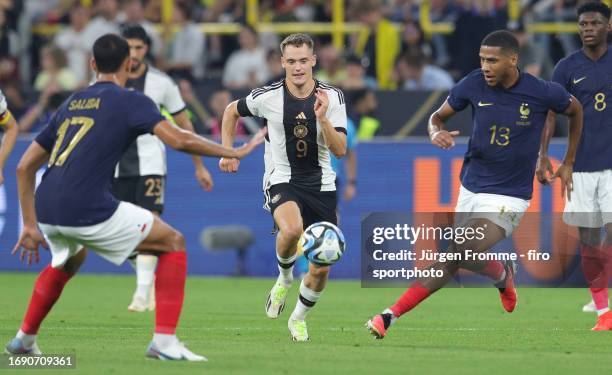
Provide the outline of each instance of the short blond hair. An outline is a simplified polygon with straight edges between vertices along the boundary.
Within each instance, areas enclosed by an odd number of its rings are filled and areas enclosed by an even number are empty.
[[[308,34],[300,33],[295,33],[297,34],[292,34],[288,36],[281,42],[280,47],[281,55],[283,54],[286,46],[291,45],[296,47],[300,47],[303,45],[307,45],[310,50],[314,50],[314,42],[312,38]]]

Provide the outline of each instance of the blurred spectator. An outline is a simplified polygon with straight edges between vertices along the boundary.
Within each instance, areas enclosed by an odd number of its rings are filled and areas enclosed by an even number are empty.
[[[368,28],[360,33],[356,42],[355,49],[356,53],[362,57],[367,75],[376,77],[380,89],[393,89],[393,82],[391,77],[395,61],[400,51],[400,40],[399,33],[395,26],[389,21],[383,18],[382,14],[379,8],[381,2],[373,0],[363,0],[357,4],[359,21]]]
[[[47,87],[52,86],[57,86],[56,91],[70,91],[76,89],[78,85],[78,82],[75,75],[67,66],[67,60],[66,55],[62,49],[54,45],[50,44],[41,49],[41,62],[42,70],[37,76],[34,83],[35,90],[40,91],[46,90]]]
[[[83,31],[86,27],[89,21],[89,9],[77,2],[70,12],[70,25],[57,34],[55,38],[54,43],[66,53],[68,60],[68,65],[80,86],[85,86],[91,77],[88,58],[90,54],[89,44]]]
[[[251,26],[243,26],[238,37],[240,46],[240,50],[234,52],[229,58],[225,66],[223,74],[223,85],[232,89],[249,88],[253,88],[261,85],[268,80],[269,74],[266,64],[266,54],[264,49],[259,46],[257,33]]]
[[[272,84],[270,83],[276,82],[284,78],[285,76],[284,68],[282,66],[281,59],[281,55],[278,49],[273,49],[268,51],[266,59],[267,63],[268,70],[270,75],[270,79],[268,80],[267,84]]]
[[[14,80],[2,86],[1,90],[4,95],[7,99],[8,105],[14,118],[18,119],[25,114],[28,108],[23,94],[19,87],[20,82]]]
[[[454,1],[448,0],[431,0],[430,3],[431,8],[430,12],[431,22],[442,22],[455,23],[460,9],[455,3]],[[435,54],[435,64],[442,67],[446,67],[450,64],[450,60],[448,44],[450,37],[442,34],[435,34],[431,36],[431,41]]]
[[[402,48],[401,46],[402,53],[419,53],[424,55],[428,58],[433,58],[433,49],[430,44],[426,41],[421,27],[419,23],[409,18],[403,25],[402,36]]]
[[[210,115],[193,90],[191,83],[188,80],[182,79],[178,81],[178,85],[180,93],[187,106],[187,113],[194,127],[195,132],[202,135],[210,133],[207,130],[206,124],[210,117]]]
[[[6,13],[4,9],[0,7],[0,82],[9,82],[18,78],[18,63],[17,56],[19,48],[19,41],[17,33],[8,27]]]
[[[21,133],[36,133],[42,130],[47,124],[56,110],[57,110],[68,97],[70,93],[59,91],[57,85],[53,84],[46,87],[41,93],[36,103],[31,107],[27,111],[18,121]]]
[[[315,78],[326,83],[337,86],[346,79],[347,75],[342,58],[338,50],[332,45],[326,45],[321,48],[317,54],[317,58],[320,69],[315,74]]]
[[[354,55],[349,55],[346,59],[346,78],[340,83],[340,87],[345,90],[355,90],[367,88],[373,90],[377,88],[377,83],[375,78],[366,75],[366,71],[361,63],[361,59]]]
[[[125,0],[122,5],[122,13],[119,18],[120,24],[138,24],[144,28],[151,40],[152,44],[149,50],[152,55],[157,59],[162,51],[162,40],[154,24],[146,19],[144,11],[143,0]]]
[[[144,14],[146,19],[151,22],[156,23],[161,23],[162,0],[147,0],[144,5]]]
[[[360,140],[368,140],[374,137],[380,126],[380,120],[377,119],[375,114],[378,104],[376,97],[373,91],[366,89],[361,89],[352,93],[349,105],[352,108],[348,114],[355,125],[357,129],[357,138]]]
[[[552,74],[553,67],[552,62],[545,50],[541,47],[535,45],[530,39],[524,28],[524,24],[521,22],[517,24],[512,24],[508,27],[518,39],[520,48],[518,66],[521,70],[532,75],[546,79],[550,79]]]
[[[398,86],[406,90],[450,90],[454,84],[454,80],[448,72],[436,66],[427,63],[426,57],[419,51],[414,51],[402,55],[398,60],[396,66],[398,78]]]
[[[450,50],[454,67],[459,70],[461,77],[480,67],[479,54],[480,44],[483,38],[491,32],[500,29],[505,29],[507,22],[507,13],[504,4],[498,10],[495,5],[495,0],[467,0],[464,6],[456,21]]]
[[[119,34],[119,24],[117,19],[119,8],[118,0],[96,0],[94,3],[93,12],[95,16],[87,25],[83,32],[87,45],[88,51],[92,49],[95,41],[101,36],[108,33],[112,33]]]
[[[225,89],[214,92],[209,101],[209,105],[213,114],[207,123],[208,133],[214,137],[221,137],[221,125],[224,112],[226,108],[232,101],[232,93]],[[243,136],[247,134],[244,124],[243,118],[240,118],[236,126],[236,136]]]
[[[541,1],[532,0],[527,8],[532,11],[535,22],[575,22],[577,18],[575,11],[577,7],[582,0],[539,0]],[[560,33],[556,35],[557,39],[556,41],[560,42],[560,52],[552,47],[556,44],[553,40],[555,34],[546,33],[538,34],[536,39],[538,43],[544,50],[547,55],[556,56],[560,58],[568,55],[574,52],[580,45],[580,41],[577,34],[569,33]]]
[[[172,24],[166,25],[166,33],[171,35],[173,27],[179,30],[169,38],[165,38],[166,42],[164,46],[165,53],[159,63],[160,67],[176,79],[187,79],[193,82],[194,80],[203,78],[204,72],[204,63],[203,65],[205,41],[204,35],[199,28],[190,18],[192,7],[188,1],[183,1],[175,0],[172,16]]]

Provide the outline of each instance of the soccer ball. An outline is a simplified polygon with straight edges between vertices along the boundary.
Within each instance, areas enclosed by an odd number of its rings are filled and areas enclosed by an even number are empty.
[[[334,264],[340,259],[345,249],[346,243],[342,231],[336,226],[329,222],[319,222],[311,225],[304,231],[300,240],[300,245],[306,258],[311,262],[315,264],[325,266]]]

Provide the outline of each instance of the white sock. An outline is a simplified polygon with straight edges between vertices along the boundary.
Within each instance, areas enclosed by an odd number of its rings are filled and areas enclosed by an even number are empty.
[[[323,291],[317,292],[305,286],[303,279],[300,285],[300,294],[297,301],[295,309],[291,315],[291,319],[300,320],[305,320],[306,317],[309,311],[319,299]]]
[[[390,324],[393,324],[398,319],[390,308],[386,308],[382,313],[383,314],[390,314],[391,316],[391,320]]]
[[[609,311],[610,311],[609,307],[608,307],[601,309],[597,310],[597,313],[598,317],[608,312]]]
[[[494,283],[499,283],[503,281],[506,277],[506,270],[504,269],[499,280],[498,280]]]
[[[137,287],[135,294],[135,296],[144,300],[147,300],[149,293],[154,281],[155,273],[156,268],[158,259],[157,256],[145,254],[138,254],[136,261]]]
[[[166,334],[154,333],[153,340],[155,344],[159,349],[163,350],[176,343],[178,340],[175,334]]]
[[[22,340],[24,347],[29,349],[33,346],[36,341],[36,334],[33,335],[24,333],[21,329],[17,332],[16,337]]]
[[[293,279],[293,272],[294,264],[297,258],[297,253],[288,258],[283,258],[277,254],[277,256],[279,275],[277,281],[287,286],[291,286]]]

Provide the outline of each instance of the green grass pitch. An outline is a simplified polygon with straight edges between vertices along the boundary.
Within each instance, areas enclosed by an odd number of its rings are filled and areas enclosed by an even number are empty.
[[[134,276],[79,275],[68,284],[62,297],[44,323],[39,334],[39,345],[45,353],[76,353],[76,370],[45,370],[44,374],[184,374],[191,373],[214,374],[371,374],[390,373],[413,374],[606,374],[612,369],[612,332],[590,332],[596,316],[579,311],[589,297],[586,289],[520,289],[518,309],[511,315],[503,312],[495,289],[447,289],[438,293],[398,321],[384,340],[376,341],[368,335],[363,325],[367,318],[396,300],[402,289],[361,289],[359,283],[332,280],[317,306],[313,309],[308,319],[311,342],[292,343],[285,323],[295,303],[298,287],[294,285],[285,310],[278,320],[269,320],[264,314],[264,302],[272,283],[271,279],[188,278],[186,300],[178,332],[179,337],[191,349],[210,358],[208,363],[187,363],[163,362],[144,359],[144,352],[151,337],[154,313],[135,314],[126,311],[135,282]],[[3,345],[14,335],[20,324],[36,274],[1,273],[0,278],[0,336]],[[40,370],[18,370],[18,374],[41,374]]]

